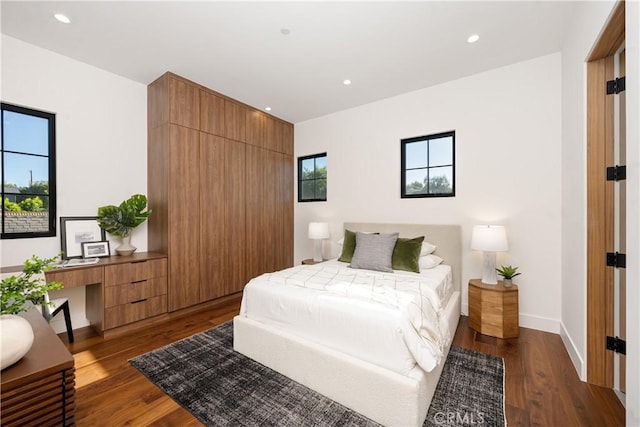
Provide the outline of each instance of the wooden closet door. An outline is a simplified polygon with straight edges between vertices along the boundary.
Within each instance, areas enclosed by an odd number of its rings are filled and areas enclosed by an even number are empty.
[[[277,252],[276,250],[275,268],[278,270],[293,266],[293,196],[293,173],[294,165],[292,156],[278,153],[273,153],[273,159],[277,173],[275,185],[277,189],[275,202],[276,220],[275,224],[276,242]]]
[[[224,138],[200,132],[200,190],[199,194],[200,206],[200,235],[197,240],[200,246],[199,256],[200,274],[200,303],[225,295],[224,283],[225,279],[224,271],[226,238],[224,230],[225,221],[223,220],[225,211],[225,148],[226,142]]]
[[[250,279],[267,271],[268,259],[274,251],[268,248],[272,243],[267,241],[267,230],[270,226],[269,217],[265,211],[267,190],[267,172],[265,167],[267,151],[251,145],[246,145],[246,152],[246,253],[245,258],[247,266],[247,272]]]
[[[171,124],[169,130],[169,180],[168,184],[169,204],[169,276],[169,312],[193,305],[199,302],[199,288],[200,276],[199,271],[200,203],[198,195],[200,191],[199,178],[199,132],[188,128]]]
[[[242,291],[246,283],[250,278],[247,273],[245,258],[245,247],[246,225],[245,221],[246,209],[245,197],[246,191],[245,169],[246,153],[246,144],[230,140],[225,140],[224,147],[225,154],[224,175],[224,215],[223,219],[224,227],[224,288],[225,294],[229,294]]]

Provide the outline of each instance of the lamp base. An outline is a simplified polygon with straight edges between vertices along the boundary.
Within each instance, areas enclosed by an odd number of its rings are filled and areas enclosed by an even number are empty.
[[[322,252],[322,240],[318,239],[314,239],[314,252],[313,261],[316,262],[321,262],[323,261]]]
[[[496,270],[496,252],[483,252],[483,273],[481,281],[485,284],[494,285],[498,285]]]

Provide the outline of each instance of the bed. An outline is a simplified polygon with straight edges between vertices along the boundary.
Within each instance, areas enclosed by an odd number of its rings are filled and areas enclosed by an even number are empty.
[[[432,225],[345,223],[344,228],[353,231],[387,233],[398,232],[401,237],[426,236],[425,240],[437,246],[434,254],[446,260],[427,275],[401,272],[389,273],[375,273],[354,269],[346,269],[344,263],[333,261],[312,266],[299,266],[254,279],[246,286],[240,315],[234,318],[234,349],[251,358],[383,425],[396,426],[421,426],[424,421],[456,329],[460,314],[461,232],[457,225]],[[432,289],[415,298],[425,306],[438,299],[441,305],[433,304],[438,319],[431,324],[418,325],[430,331],[440,331],[440,340],[410,340],[411,329],[386,305],[371,303],[353,295],[339,295],[344,289],[340,284],[345,280],[360,283],[370,281],[397,281],[400,290],[406,281],[418,280],[420,284],[433,282]],[[302,302],[302,294],[310,296],[311,305]],[[444,293],[447,282],[450,289]],[[440,292],[439,299],[432,296]],[[325,292],[329,286],[332,292]]]

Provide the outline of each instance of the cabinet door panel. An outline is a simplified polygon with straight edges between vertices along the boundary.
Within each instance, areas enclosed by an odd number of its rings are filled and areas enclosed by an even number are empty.
[[[225,99],[225,115],[224,119],[225,123],[225,135],[227,139],[235,140],[237,141],[246,142],[247,113],[248,114],[247,108],[237,103]]]
[[[225,123],[225,100],[222,98],[213,94],[213,93],[202,90],[200,92],[200,130],[207,133],[222,136],[226,133],[224,131]]]
[[[225,235],[224,242],[225,252],[224,273],[225,295],[241,291],[248,280],[244,259],[246,227],[245,220],[246,211],[245,198],[246,187],[245,178],[246,144],[225,140],[225,163],[224,168],[225,182],[225,210],[224,215]]]
[[[170,164],[169,195],[169,246],[170,250],[169,265],[169,310],[173,311],[196,304],[200,301],[199,296],[199,284],[200,280],[199,267],[200,213],[200,203],[198,195],[200,191],[199,178],[199,132],[179,126],[171,125],[170,130],[170,156],[172,160]]]
[[[246,139],[249,144],[259,147],[266,148],[266,141],[265,141],[267,129],[267,123],[268,117],[259,111],[255,110],[248,110],[246,117]]]
[[[224,233],[225,193],[224,183],[225,179],[225,139],[215,136],[201,133],[200,154],[200,183],[201,190],[199,195],[201,208],[200,223],[201,232],[198,241],[200,246],[199,257],[201,281],[200,288],[200,301],[207,301],[224,295],[224,279],[223,275],[225,246],[226,239]]]
[[[200,116],[199,109],[200,105],[199,94],[199,88],[192,84],[171,76],[169,83],[170,122],[176,124],[194,129],[199,129]]]
[[[246,151],[246,232],[246,254],[245,258],[247,265],[247,271],[249,278],[253,278],[267,271],[267,258],[272,251],[266,251],[267,247],[265,240],[266,235],[265,230],[269,226],[268,217],[265,213],[265,199],[267,190],[265,178],[267,174],[265,170],[266,156],[266,151],[256,147],[247,145]]]

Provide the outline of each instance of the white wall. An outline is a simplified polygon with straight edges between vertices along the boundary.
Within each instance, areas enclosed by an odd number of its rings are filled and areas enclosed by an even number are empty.
[[[325,245],[325,257],[339,255],[335,243],[341,236],[343,223],[347,221],[461,224],[463,228],[463,312],[467,305],[466,285],[469,279],[481,276],[481,253],[469,250],[471,226],[485,223],[506,225],[510,247],[508,252],[498,254],[498,262],[519,265],[523,275],[519,277],[521,325],[559,333],[561,275],[560,238],[561,62],[560,53],[546,56],[296,124],[295,128],[296,156],[328,152],[328,202],[295,203],[295,262],[312,256],[312,242],[307,240],[307,222],[323,220],[330,223],[333,244]],[[400,199],[400,139],[450,130],[456,130],[456,196],[452,198]]]
[[[146,194],[146,86],[66,57],[2,35],[1,101],[56,113],[57,216],[95,216],[98,206],[118,203],[135,193]],[[43,257],[50,257],[60,252],[60,230],[58,236],[49,238],[0,240],[1,266],[18,265],[33,254]],[[70,297],[74,328],[88,325],[84,312],[84,288],[61,290],[57,292]],[[132,242],[141,252],[147,249],[146,224],[142,224],[132,235]],[[65,329],[61,319],[53,324],[57,332]],[[112,250],[119,242],[112,241]]]
[[[562,254],[563,258],[562,279],[562,320],[561,335],[572,359],[582,379],[586,381],[586,219],[586,59],[616,2],[610,1],[605,2],[586,2],[581,5],[567,33],[562,52],[562,209]]]

